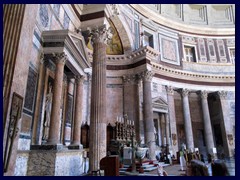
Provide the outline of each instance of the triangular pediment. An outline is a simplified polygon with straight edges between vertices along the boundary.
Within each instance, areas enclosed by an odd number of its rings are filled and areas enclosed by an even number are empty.
[[[166,101],[161,97],[155,97],[157,98],[153,98],[153,102],[154,104],[158,104],[167,106],[168,105]]]
[[[75,37],[71,35],[70,36],[74,43],[80,53],[84,58],[85,59],[87,59],[87,57],[84,44],[83,39],[84,38],[80,39]]]
[[[153,98],[152,101],[153,110],[159,112],[167,113],[168,111],[168,105],[166,101],[161,97],[159,96],[160,97]]]

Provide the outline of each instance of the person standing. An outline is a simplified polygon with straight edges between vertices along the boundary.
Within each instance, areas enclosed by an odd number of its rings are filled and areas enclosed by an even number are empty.
[[[184,171],[184,167],[186,166],[186,161],[184,156],[184,152],[181,148],[180,152],[179,156],[180,154],[180,161],[181,171]]]

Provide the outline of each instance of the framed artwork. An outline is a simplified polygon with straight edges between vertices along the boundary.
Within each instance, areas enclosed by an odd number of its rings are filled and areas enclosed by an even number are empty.
[[[11,110],[10,112],[9,119],[9,123],[8,127],[6,143],[4,155],[4,172],[7,172],[11,155],[12,151],[12,147],[14,142],[15,137],[16,137],[19,130],[19,129],[17,126],[18,122],[21,117],[22,113],[23,99],[23,97],[14,92],[12,98]]]

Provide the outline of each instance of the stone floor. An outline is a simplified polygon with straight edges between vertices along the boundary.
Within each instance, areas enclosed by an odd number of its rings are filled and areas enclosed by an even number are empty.
[[[163,169],[167,172],[169,176],[186,176],[186,171],[181,171],[180,164],[177,164],[173,165],[168,165],[163,167]],[[229,158],[224,160],[228,169],[230,176],[235,176],[235,159],[233,158]],[[144,174],[136,174],[134,175],[141,176],[158,176],[157,173],[157,169],[154,170],[149,172],[144,172]],[[127,174],[125,175],[130,175],[131,177],[131,174]],[[211,171],[211,167],[210,170]],[[211,174],[211,172],[209,173]]]
[[[186,171],[181,171],[180,168],[180,164],[176,164],[174,165],[169,165],[163,166],[163,169],[167,172],[169,176],[186,176]],[[224,160],[228,169],[230,176],[235,176],[235,159],[233,158],[229,158],[231,159],[226,159]],[[135,173],[127,172],[124,174],[120,174],[120,176],[158,176],[157,171],[157,169],[154,170],[149,172],[144,172],[143,174]],[[102,177],[104,174],[104,173],[102,170],[101,173]],[[210,170],[211,172],[211,167]]]
[[[164,166],[163,169],[167,172],[169,176],[185,176],[185,171],[180,171],[180,166],[181,165],[178,164],[174,165]],[[157,172],[157,168],[156,170],[154,170],[150,172],[146,172],[143,174],[138,174],[141,176],[146,176],[144,175],[149,176],[158,176]]]

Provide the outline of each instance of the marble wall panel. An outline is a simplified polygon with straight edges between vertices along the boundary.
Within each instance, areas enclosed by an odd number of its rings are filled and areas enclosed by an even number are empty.
[[[29,176],[78,176],[84,173],[85,165],[85,161],[83,157],[83,151],[67,150],[57,151],[35,150],[29,153],[28,167],[27,174]]]
[[[28,78],[26,90],[25,100],[24,104],[24,108],[26,108],[31,111],[33,111],[34,105],[35,93],[37,82],[37,74],[32,67],[29,67]]]
[[[14,174],[14,176],[26,176],[27,172],[28,155],[28,152],[24,153],[19,153],[17,156],[16,160],[16,164]]]
[[[31,139],[21,138],[19,138],[18,143],[18,150],[29,150],[30,149]]]
[[[193,121],[196,122],[203,122],[202,111],[201,103],[200,99],[196,98],[198,97],[194,98],[189,97],[189,104],[191,117],[192,123]]]
[[[58,153],[56,159],[55,176],[74,176],[79,175],[84,173],[84,163],[83,159],[82,154],[76,153]]]
[[[106,119],[106,123],[112,123],[114,124],[117,118],[117,116],[123,116],[123,89],[122,85],[116,85],[112,84],[110,87],[108,83],[107,91],[106,96],[107,94],[107,103],[106,101],[107,108]]]
[[[55,152],[45,151],[31,151],[29,154],[28,168],[27,173],[28,176],[53,176],[55,173],[55,164],[56,154]]]
[[[31,131],[32,120],[32,116],[26,115],[28,114],[23,113],[22,115],[22,119],[21,132],[26,133],[30,135]]]
[[[183,111],[182,104],[182,100],[180,99],[176,99],[174,100],[175,106],[175,112],[177,125],[179,123],[183,123],[184,122]]]

